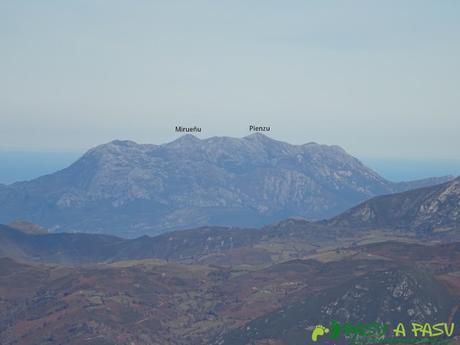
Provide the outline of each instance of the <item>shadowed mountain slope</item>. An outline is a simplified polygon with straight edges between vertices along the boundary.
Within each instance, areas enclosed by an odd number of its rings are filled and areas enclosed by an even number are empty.
[[[288,219],[260,228],[237,228],[210,226],[171,232],[153,237],[145,236],[134,239],[124,239],[110,235],[79,233],[45,233],[35,232],[29,233],[8,226],[0,225],[0,256],[6,256],[23,261],[28,261],[71,264],[106,262],[151,258],[170,260],[188,260],[194,262],[219,262],[225,265],[243,263],[251,258],[252,263],[268,264],[308,256],[326,248],[354,247],[361,243],[378,242],[395,239],[405,241],[447,241],[460,240],[460,178],[443,184],[375,198],[363,203],[328,221],[311,222],[301,219]],[[40,227],[26,222],[27,228],[35,229]]]
[[[225,259],[231,262],[230,257],[234,255],[241,256],[239,262],[244,262],[247,256],[261,256],[263,263],[271,263],[270,255],[279,255],[280,252],[288,250],[294,257],[313,252],[320,244],[334,241],[337,234],[337,230],[329,229],[320,224],[298,221],[287,221],[276,225],[260,229],[249,229],[214,227],[205,227],[168,233],[154,237],[144,236],[134,239],[124,239],[107,235],[77,233],[29,234],[0,224],[0,256],[10,257],[22,261],[28,261],[74,265],[89,263],[108,262],[153,258],[169,260],[178,260],[199,261],[205,258],[209,261],[217,260],[213,255],[224,255]],[[348,233],[344,229],[343,236]]]
[[[349,210],[327,222],[328,225],[336,226],[378,228],[401,229],[407,229],[419,232],[441,233],[460,229],[460,177],[452,181],[439,185],[388,195],[373,198]]]

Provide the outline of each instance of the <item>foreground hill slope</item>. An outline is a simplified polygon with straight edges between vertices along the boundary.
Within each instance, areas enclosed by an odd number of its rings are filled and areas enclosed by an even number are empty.
[[[293,216],[300,216],[311,219],[320,219],[335,215],[360,202],[374,196],[447,181],[448,177],[404,183],[393,183],[384,179],[339,147],[315,144],[293,145],[271,139],[260,133],[241,138],[217,137],[201,140],[191,135],[186,135],[170,143],[162,145],[141,145],[131,141],[114,141],[90,150],[68,168],[33,180],[0,187],[0,223],[8,223],[15,219],[28,219],[53,231],[101,232],[133,237],[144,234],[156,234],[167,231],[208,225],[243,226],[259,226]]]
[[[6,258],[0,260],[0,337],[3,345],[67,344],[116,345],[134,344],[141,345],[161,344],[178,345],[231,344],[243,345],[262,344],[296,345],[306,343],[315,324],[328,324],[332,320],[355,323],[380,321],[393,323],[397,321],[439,322],[440,320],[459,323],[460,247],[458,243],[449,244],[450,255],[446,255],[446,247],[399,244],[396,251],[394,242],[375,245],[358,247],[343,257],[334,261],[294,260],[260,269],[254,266],[246,270],[221,267],[214,265],[182,264],[149,260],[79,267],[66,267],[22,264]],[[344,343],[342,338],[335,343]]]

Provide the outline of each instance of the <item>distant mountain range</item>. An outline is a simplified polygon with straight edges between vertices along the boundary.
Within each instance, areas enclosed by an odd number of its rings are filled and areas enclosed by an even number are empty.
[[[207,225],[242,226],[259,226],[297,215],[309,219],[321,219],[336,215],[348,208],[372,197],[445,182],[452,177],[444,177],[404,183],[394,183],[386,180],[338,147],[315,144],[294,145],[274,140],[262,134],[254,134],[243,138],[217,137],[201,140],[191,135],[186,135],[170,143],[162,145],[142,145],[129,141],[115,141],[91,149],[68,168],[27,182],[18,182],[8,186],[0,185],[0,222],[7,223],[15,219],[27,219],[56,231],[99,232],[133,237],[143,234],[152,234]]]

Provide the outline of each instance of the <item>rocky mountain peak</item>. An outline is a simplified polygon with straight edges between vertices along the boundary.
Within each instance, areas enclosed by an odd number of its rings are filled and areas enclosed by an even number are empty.
[[[155,145],[151,145],[139,144],[133,141],[129,140],[115,140],[95,147],[89,150],[84,154],[82,158],[89,158],[87,157],[96,158],[102,158],[108,156],[117,156],[129,154],[135,154],[138,152],[142,152]]]
[[[175,148],[183,146],[191,145],[195,145],[201,143],[202,141],[201,139],[197,137],[192,134],[185,134],[171,142],[163,145],[171,148]]]
[[[273,143],[280,142],[270,137],[265,134],[256,132],[243,137],[243,140],[247,140],[254,141],[269,143]]]
[[[160,145],[138,144],[132,141],[117,140],[95,147],[69,167],[58,172],[27,182],[22,182],[0,189],[0,222],[8,223],[14,219],[29,219],[50,229],[109,232],[131,236],[150,234],[205,225],[248,226],[260,226],[286,218],[299,216],[311,219],[325,218],[336,214],[370,197],[399,190],[400,186],[384,179],[339,147],[315,144],[295,145],[275,140],[263,134],[257,133],[243,138],[215,137],[202,140],[188,133],[170,143]]]

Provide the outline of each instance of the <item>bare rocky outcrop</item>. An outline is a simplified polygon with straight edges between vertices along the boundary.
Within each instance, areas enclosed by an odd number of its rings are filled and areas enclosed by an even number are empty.
[[[138,144],[134,142],[117,140],[91,149],[68,168],[33,180],[0,187],[0,222],[7,223],[15,219],[27,219],[44,226],[53,231],[77,231],[109,233],[132,237],[206,225],[245,226],[259,226],[290,217],[300,216],[310,219],[320,219],[335,215],[356,204],[374,196],[403,190],[414,185],[410,183],[400,184],[387,181],[339,147],[316,144],[293,145],[275,140],[261,134],[253,134],[244,138],[214,137],[201,140],[189,134],[163,145]],[[449,178],[415,182],[417,186],[445,181]]]

